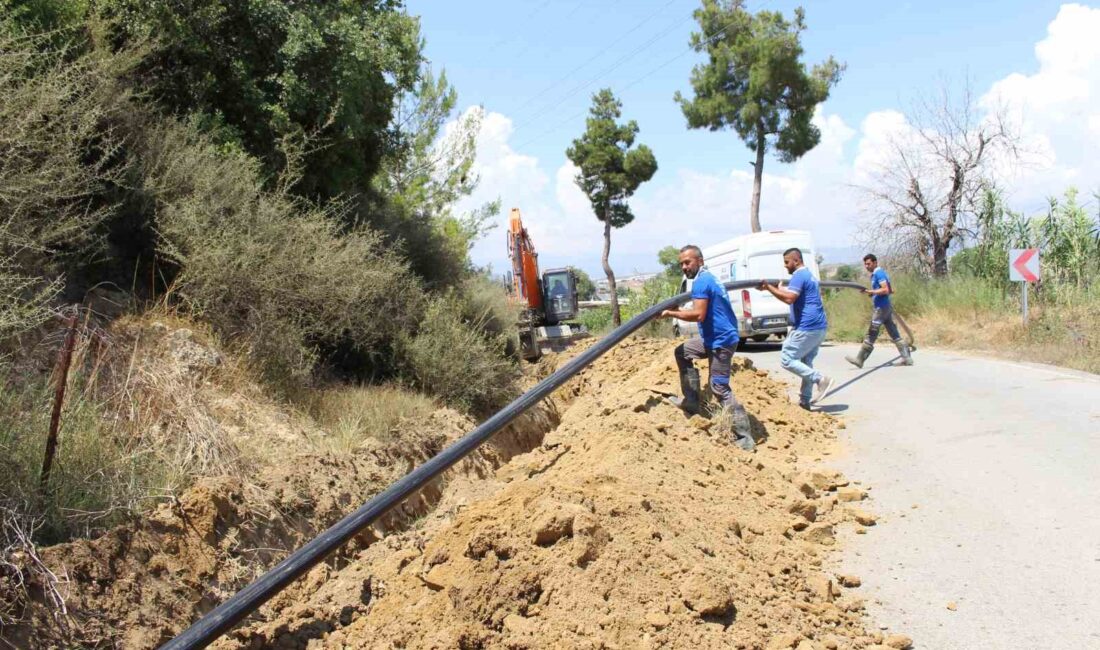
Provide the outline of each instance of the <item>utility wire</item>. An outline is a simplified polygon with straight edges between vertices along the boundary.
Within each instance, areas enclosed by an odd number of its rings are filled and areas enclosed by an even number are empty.
[[[687,49],[635,79],[619,89],[620,93],[634,86],[687,55],[697,50],[696,46],[689,46]],[[519,150],[531,144],[556,131],[562,126],[575,120],[590,110],[586,108],[562,120],[543,132],[516,145],[515,150]],[[699,49],[711,44],[725,34],[733,26],[731,23],[699,45]],[[761,4],[761,10],[766,3]]]
[[[635,32],[663,11],[677,0],[671,0],[633,26],[596,54],[592,56],[538,93],[529,97],[515,109],[514,113],[519,114],[523,109],[575,75],[575,74],[589,65],[612,49],[630,35]]]
[[[523,18],[522,22],[527,23],[551,4],[552,4],[553,0],[545,0]],[[511,36],[503,36],[490,46],[487,52],[487,56],[491,56],[497,52],[498,48],[510,41]]]
[[[533,122],[538,118],[557,107],[580,92],[590,87],[597,81],[619,68],[627,62],[659,41],[690,20],[690,16],[655,35],[630,52],[617,60],[611,65],[588,80],[574,87],[565,95],[554,102],[544,107],[516,126],[517,129]]]

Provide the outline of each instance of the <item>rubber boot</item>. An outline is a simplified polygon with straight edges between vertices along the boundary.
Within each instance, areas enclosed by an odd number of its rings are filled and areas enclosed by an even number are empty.
[[[845,359],[858,368],[862,368],[866,360],[873,350],[873,346],[865,342],[861,346],[861,347],[856,356],[846,356]]]
[[[733,441],[737,446],[747,451],[751,451],[755,449],[755,440],[752,434],[751,422],[747,413],[743,407],[739,405],[732,409],[731,418],[731,425]]]
[[[680,376],[680,380],[683,397],[668,397],[667,400],[674,405],[692,415],[700,413],[700,378],[699,371],[693,367],[681,371]]]
[[[894,341],[897,348],[902,358],[901,365],[906,366],[911,366],[914,364],[908,343],[903,339],[899,339]]]

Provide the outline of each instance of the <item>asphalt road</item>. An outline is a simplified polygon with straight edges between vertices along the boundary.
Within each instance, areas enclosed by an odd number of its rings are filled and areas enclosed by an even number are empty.
[[[842,533],[843,552],[835,569],[860,576],[872,621],[913,638],[918,649],[1100,648],[1100,376],[1040,365],[1011,362],[944,351],[917,350],[913,368],[881,365],[897,358],[893,345],[879,346],[862,371],[843,361],[856,346],[825,345],[815,365],[836,379],[836,387],[821,407],[844,420],[843,453],[824,462],[871,488],[864,509],[879,515],[879,524],[865,534]],[[780,370],[777,346],[744,351],[757,365],[793,383],[794,376]]]

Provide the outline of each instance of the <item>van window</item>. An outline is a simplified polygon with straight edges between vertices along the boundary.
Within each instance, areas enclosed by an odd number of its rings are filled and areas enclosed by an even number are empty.
[[[753,279],[785,279],[790,276],[783,264],[783,257],[782,252],[770,252],[748,257],[748,278]],[[808,267],[812,269],[813,251],[805,250],[803,254]]]
[[[789,276],[783,264],[783,260],[782,253],[776,252],[750,256],[748,259],[748,273],[749,279],[783,279]]]
[[[729,265],[729,269],[728,274],[730,280],[737,280],[737,274],[736,269],[737,263],[735,262]]]

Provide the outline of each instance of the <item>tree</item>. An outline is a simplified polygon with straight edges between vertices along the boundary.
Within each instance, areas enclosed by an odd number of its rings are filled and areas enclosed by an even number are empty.
[[[713,131],[731,127],[755,154],[753,187],[750,216],[752,232],[760,232],[759,208],[765,152],[771,148],[785,164],[797,160],[819,143],[821,135],[812,118],[816,106],[827,99],[831,87],[838,82],[844,66],[831,57],[808,72],[800,59],[803,53],[800,36],[805,27],[803,8],[796,8],[793,22],[789,21],[778,11],[761,11],[752,16],[745,10],[743,0],[703,0],[702,6],[693,13],[702,31],[691,33],[691,47],[697,52],[706,52],[710,61],[693,67],[691,82],[696,97],[690,101],[677,92],[674,99],[680,104],[690,128],[706,128]]]
[[[596,294],[596,287],[594,283],[585,271],[576,267],[569,267],[573,272],[576,278],[577,290],[578,298],[582,300],[591,300]]]
[[[964,238],[976,236],[983,208],[988,209],[989,190],[995,186],[994,165],[1014,163],[1020,156],[1018,135],[1002,112],[979,115],[968,83],[959,94],[953,95],[945,84],[936,95],[921,98],[905,118],[905,124],[891,137],[885,158],[869,175],[869,182],[860,188],[868,199],[868,215],[865,230],[866,240],[884,245],[894,256],[916,260],[919,268],[940,277],[947,275],[949,251]]]
[[[395,104],[394,117],[386,133],[386,151],[373,182],[375,194],[385,202],[367,211],[366,220],[389,236],[391,241],[402,243],[413,270],[432,286],[453,283],[469,265],[468,254],[471,246],[495,225],[491,222],[499,212],[499,199],[464,214],[455,214],[455,205],[476,190],[480,177],[472,170],[476,155],[476,140],[485,112],[479,107],[473,108],[451,121],[458,95],[443,71],[437,76],[425,65],[416,88],[399,95]]]
[[[856,269],[853,265],[846,264],[842,264],[837,267],[835,277],[834,279],[838,281],[855,281],[858,275]]]
[[[634,120],[621,125],[616,122],[621,116],[621,103],[609,89],[603,89],[594,95],[584,134],[573,142],[566,152],[567,157],[580,169],[575,181],[588,198],[597,218],[604,224],[604,240],[602,263],[609,285],[613,323],[616,328],[622,323],[614,274],[609,263],[611,228],[621,228],[635,219],[627,201],[641,184],[651,179],[657,169],[657,163],[651,150],[645,145],[633,146],[639,129]]]
[[[670,245],[663,248],[658,252],[658,262],[663,268],[665,276],[679,280],[682,276],[682,271],[679,264],[679,248]]]
[[[296,192],[311,199],[327,199],[364,192],[384,153],[383,141],[397,94],[414,86],[422,60],[418,20],[405,12],[398,0],[291,2],[287,0],[251,0],[247,2],[225,2],[218,0],[95,0],[86,4],[110,26],[109,43],[117,48],[148,42],[152,47],[133,81],[167,110],[178,115],[197,114],[206,130],[218,132],[227,145],[240,147],[264,161],[270,173],[281,169],[285,161],[278,145],[286,135],[312,139]]]

